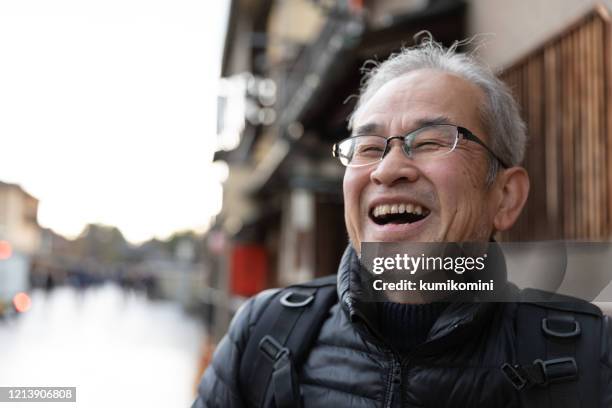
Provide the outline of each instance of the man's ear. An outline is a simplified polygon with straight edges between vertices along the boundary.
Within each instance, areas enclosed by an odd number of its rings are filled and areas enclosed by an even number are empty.
[[[497,182],[501,197],[494,220],[494,226],[496,231],[503,231],[508,229],[514,225],[523,208],[528,196],[530,184],[527,172],[524,168],[516,166],[502,171]]]

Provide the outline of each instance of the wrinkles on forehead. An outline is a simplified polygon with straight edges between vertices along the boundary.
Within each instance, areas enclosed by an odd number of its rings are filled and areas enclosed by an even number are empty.
[[[457,75],[437,70],[425,69],[411,72],[396,78],[388,82],[379,89],[366,101],[359,107],[352,119],[353,135],[376,132],[374,134],[404,134],[416,129],[421,125],[435,123],[441,119],[447,124],[452,124],[465,127],[484,136],[481,106],[485,99],[485,95],[480,87]]]

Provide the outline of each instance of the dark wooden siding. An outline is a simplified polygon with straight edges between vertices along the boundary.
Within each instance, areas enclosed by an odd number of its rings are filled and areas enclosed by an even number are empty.
[[[523,116],[527,123],[529,140],[524,163],[530,174],[531,190],[525,210],[512,230],[502,235],[503,240],[577,239],[582,240],[608,240],[612,231],[612,118],[610,110],[610,22],[606,10],[598,8],[546,43],[501,73],[501,78],[509,85],[521,106]]]

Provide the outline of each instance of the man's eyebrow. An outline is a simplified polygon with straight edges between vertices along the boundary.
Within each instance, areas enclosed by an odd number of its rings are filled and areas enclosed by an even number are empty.
[[[441,115],[437,116],[428,118],[424,118],[420,119],[415,122],[415,127],[413,130],[424,127],[428,126],[446,124],[452,124],[452,122],[448,117]]]
[[[366,124],[358,127],[354,129],[351,136],[368,135],[378,135],[381,130],[382,130],[382,126],[380,124],[376,123],[368,123]]]
[[[452,121],[448,117],[441,115],[435,116],[422,118],[416,121],[411,129],[407,129],[404,133],[408,133],[417,129],[428,126],[446,124],[452,124]],[[367,123],[361,126],[356,127],[353,131],[351,136],[368,135],[378,135],[383,136],[381,133],[384,127],[380,124],[372,122],[373,123]]]

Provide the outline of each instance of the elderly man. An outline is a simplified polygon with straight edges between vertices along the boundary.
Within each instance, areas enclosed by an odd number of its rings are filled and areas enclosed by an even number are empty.
[[[551,304],[442,302],[422,303],[366,302],[360,296],[360,249],[365,242],[489,242],[495,233],[512,227],[527,200],[529,185],[526,170],[520,166],[526,143],[525,127],[506,87],[487,68],[470,57],[427,40],[390,58],[368,73],[356,108],[350,119],[351,137],[334,145],[334,154],[346,167],[344,181],[345,220],[350,240],[338,270],[337,280],[325,278],[289,289],[267,291],[248,301],[235,317],[202,380],[194,407],[522,407],[612,407],[610,340],[610,325],[595,306],[579,301]]]

